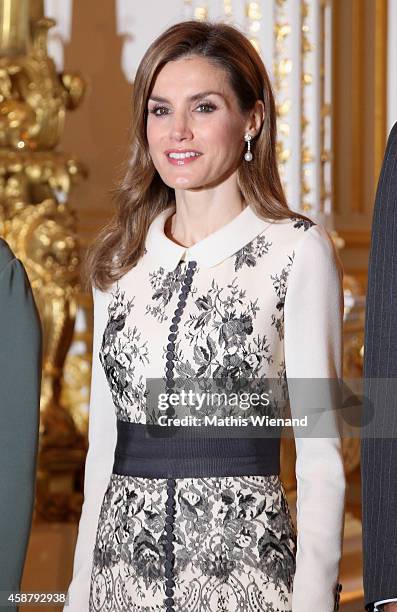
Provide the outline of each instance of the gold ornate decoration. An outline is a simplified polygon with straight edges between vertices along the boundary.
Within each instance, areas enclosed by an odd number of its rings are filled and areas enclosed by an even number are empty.
[[[198,4],[198,5],[194,7],[194,19],[198,20],[199,21],[204,21],[208,20],[209,13],[208,4],[208,0],[203,1]]]
[[[223,9],[224,15],[223,20],[225,23],[229,23],[233,26],[233,9],[232,0],[223,0]]]
[[[262,15],[260,3],[259,1],[250,1],[246,1],[245,10],[247,25],[246,27],[247,31],[247,35],[250,41],[256,50],[260,55],[261,49],[260,43],[258,37],[258,33],[260,32]]]
[[[303,212],[310,214],[313,208],[309,198],[312,193],[311,185],[309,180],[312,176],[313,171],[312,167],[315,155],[307,139],[307,133],[310,126],[311,119],[307,107],[307,96],[310,94],[308,90],[313,82],[313,77],[307,64],[314,47],[310,40],[310,30],[309,21],[310,5],[306,0],[302,0],[301,5],[301,50],[302,72],[300,94],[301,92],[301,162],[300,166],[301,176],[301,201],[300,206]]]
[[[63,379],[64,383],[61,390],[60,402],[72,416],[78,430],[87,438],[92,361],[93,321],[93,303],[90,293],[80,292],[76,294],[77,309],[76,320],[73,337],[65,362],[63,370]]]
[[[288,77],[293,67],[293,61],[287,56],[286,45],[286,39],[291,33],[291,25],[288,21],[286,11],[287,0],[276,0],[274,10],[274,61],[273,65],[274,83],[273,82],[276,97],[278,134],[277,150],[280,174],[285,188],[287,189],[285,171],[285,165],[291,157],[291,153],[288,140],[290,133],[289,115],[291,108],[291,102],[290,93],[288,87]]]
[[[30,280],[41,317],[44,338],[40,436],[36,509],[36,516],[50,520],[75,520],[80,514],[82,496],[73,494],[76,478],[81,478],[86,448],[86,441],[69,410],[61,403],[61,395],[64,363],[72,338],[76,313],[80,261],[75,216],[67,204],[68,195],[73,185],[87,174],[83,165],[72,157],[55,150],[63,133],[66,110],[76,108],[81,102],[84,91],[83,79],[76,73],[57,74],[53,61],[48,55],[46,45],[48,29],[56,23],[43,15],[43,2],[36,0],[0,0],[0,231],[25,267]]]
[[[319,5],[320,16],[319,33],[320,47],[319,51],[320,55],[320,135],[320,202],[321,206],[320,210],[326,214],[331,214],[333,202],[332,183],[332,117],[331,113],[332,85],[332,76],[331,55],[330,51],[332,44],[332,14],[333,8],[332,3],[327,0],[323,0]]]

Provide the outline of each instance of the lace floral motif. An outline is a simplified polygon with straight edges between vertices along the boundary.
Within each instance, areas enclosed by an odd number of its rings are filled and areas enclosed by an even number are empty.
[[[135,325],[132,329],[126,326],[126,319],[133,307],[134,299],[126,300],[125,293],[117,284],[116,289],[112,294],[112,299],[108,308],[108,321],[103,336],[99,357],[105,372],[116,408],[117,418],[121,420],[130,420],[131,406],[135,406],[138,414],[143,412],[145,393],[145,382],[140,375],[137,381],[135,374],[136,359],[142,363],[149,363],[147,342],[141,342],[141,335]]]
[[[237,271],[245,265],[249,267],[253,267],[257,265],[258,260],[269,252],[272,243],[267,240],[265,235],[258,235],[255,239],[250,242],[241,249],[235,253],[235,271]]]
[[[152,298],[156,303],[155,305],[151,304],[146,304],[146,313],[152,315],[160,322],[168,320],[165,308],[175,294],[178,294],[181,288],[185,274],[186,263],[181,261],[173,271],[165,271],[163,267],[161,267],[149,274],[151,287],[154,291]]]
[[[175,610],[179,612],[231,611],[252,612],[259,610],[290,611],[292,584],[295,569],[296,534],[286,501],[284,490],[278,476],[248,476],[242,477],[189,478],[177,479],[176,491],[175,552]],[[165,554],[164,543],[166,480],[125,477],[112,474],[102,505],[94,555],[90,600],[90,612],[101,610],[144,610],[148,612],[162,610]]]

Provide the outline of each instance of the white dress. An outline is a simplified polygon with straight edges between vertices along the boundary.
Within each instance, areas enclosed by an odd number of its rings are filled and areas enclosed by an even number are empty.
[[[201,459],[190,449],[180,463],[174,461],[174,473],[161,471],[163,456],[143,458],[145,447],[135,447],[135,462],[129,472],[114,468],[118,429],[141,430],[146,422],[145,401],[146,382],[150,379],[250,377],[257,379],[335,379],[342,376],[342,321],[343,317],[342,266],[329,235],[321,225],[293,218],[277,222],[261,219],[250,205],[223,227],[191,247],[179,246],[164,235],[164,223],[175,209],[172,204],[154,219],[147,235],[145,253],[136,266],[106,292],[94,291],[94,344],[89,426],[89,447],[86,463],[84,502],[79,527],[67,612],[117,611],[220,612],[333,612],[337,596],[344,519],[345,479],[337,417],[329,409],[327,437],[296,437],[297,533],[292,522],[282,482],[273,459],[272,468],[262,474],[259,459],[255,470],[226,471],[220,458],[212,473],[208,467],[200,473]],[[290,395],[291,416],[301,417],[307,408]],[[144,471],[150,462],[159,473]],[[173,449],[172,438],[167,441],[166,453]],[[178,471],[178,466],[189,465],[190,471]],[[262,449],[272,448],[265,437]]]

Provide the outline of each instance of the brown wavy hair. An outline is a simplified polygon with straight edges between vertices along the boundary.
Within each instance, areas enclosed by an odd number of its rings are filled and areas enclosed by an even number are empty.
[[[252,205],[258,215],[266,219],[279,220],[294,217],[304,219],[308,217],[289,209],[278,172],[276,148],[276,108],[270,80],[262,60],[250,41],[235,27],[219,22],[202,22],[192,20],[178,23],[168,28],[150,45],[141,61],[136,74],[133,91],[130,154],[124,176],[113,193],[116,205],[116,212],[111,220],[102,230],[88,251],[85,262],[86,283],[105,291],[136,264],[144,252],[146,235],[150,224],[155,217],[175,200],[175,191],[163,182],[153,164],[149,152],[146,135],[147,105],[158,73],[167,62],[193,55],[204,57],[226,72],[242,113],[247,115],[253,108],[257,99],[262,100],[265,108],[265,117],[259,133],[252,141],[254,156],[250,163],[241,163],[237,171],[238,186],[246,202]]]

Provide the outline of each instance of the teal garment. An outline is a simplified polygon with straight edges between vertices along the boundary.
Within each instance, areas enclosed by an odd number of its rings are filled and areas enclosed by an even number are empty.
[[[5,241],[0,238],[0,591],[19,591],[25,561],[31,526],[34,504],[40,413],[39,409],[40,397],[42,346],[42,333],[41,324],[29,281],[22,263],[14,255]],[[15,610],[15,606],[1,607],[1,610]]]

